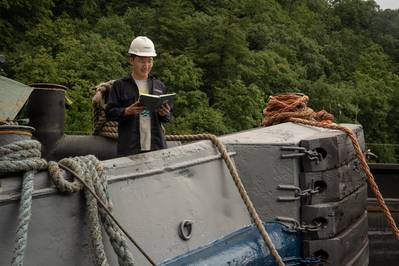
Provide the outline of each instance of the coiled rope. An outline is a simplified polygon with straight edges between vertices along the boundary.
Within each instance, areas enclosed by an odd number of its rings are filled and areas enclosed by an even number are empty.
[[[155,264],[151,258],[146,253],[136,242],[130,235],[122,226],[114,216],[106,205],[97,195],[95,191],[89,186],[79,174],[67,166],[62,164],[59,164],[60,167],[74,175],[74,177],[78,179],[93,196],[97,201],[97,202],[102,208],[102,210],[104,210],[120,229],[129,239],[136,247],[146,258],[150,263],[150,264],[155,265]]]
[[[63,192],[73,193],[82,190],[83,184],[76,179],[72,182],[67,181],[65,171],[59,168],[59,164],[71,169],[79,175],[96,194],[105,205],[107,209],[111,209],[111,204],[107,189],[107,182],[101,165],[97,158],[92,155],[62,159],[59,163],[53,162],[49,162],[48,170],[51,178],[58,189]],[[91,194],[89,190],[85,189],[84,191],[86,199],[88,227],[91,240],[95,255],[95,261],[96,265],[109,265],[104,249],[99,220],[100,215],[105,230],[109,236],[111,244],[115,252],[118,256],[119,265],[134,265],[134,260],[128,248],[127,244],[119,227],[102,208],[98,208],[96,198]]]
[[[65,171],[60,170],[58,162],[48,162],[41,158],[41,146],[40,142],[33,140],[24,140],[8,144],[0,147],[0,175],[18,172],[26,172],[23,176],[21,196],[18,218],[18,222],[13,255],[11,262],[11,266],[19,266],[23,265],[25,251],[27,246],[28,232],[29,224],[31,216],[32,196],[34,188],[34,176],[36,172],[40,170],[49,169],[49,175],[59,190],[72,193],[83,189],[82,183],[75,179],[73,182],[66,181],[65,176]],[[133,265],[133,258],[127,248],[127,244],[125,240],[119,224],[113,221],[114,218],[110,212],[111,204],[107,190],[107,181],[100,163],[93,155],[64,159],[59,162],[61,166],[67,167],[80,175],[84,177],[84,183],[89,186],[89,189],[85,189],[85,193],[87,208],[88,224],[89,234],[94,251],[96,265],[108,265],[102,241],[101,230],[99,219],[99,215],[113,247],[118,257],[119,265]],[[97,207],[97,197],[104,205],[102,209]],[[94,189],[97,196],[93,196],[89,191],[90,188]]]
[[[166,140],[173,141],[186,141],[209,140],[216,146],[219,152],[220,152],[239,191],[240,195],[244,202],[250,215],[261,234],[272,255],[275,259],[278,265],[281,266],[285,265],[281,257],[278,253],[275,247],[263,225],[262,222],[247,193],[239,175],[222,142],[219,141],[215,135],[209,134],[200,134],[196,135],[166,135]],[[117,122],[110,123],[105,116],[105,108],[104,99],[111,88],[113,81],[107,81],[109,82],[102,83],[96,86],[96,93],[92,100],[93,104],[94,116],[93,118],[95,130],[93,134],[102,136],[114,139],[118,139],[117,127],[119,126]]]
[[[30,140],[25,140],[0,147],[0,174],[21,172],[25,172],[23,176],[22,185],[21,197],[18,216],[18,223],[16,233],[13,255],[11,262],[11,266],[18,266],[23,265],[24,256],[27,244],[29,224],[31,216],[32,196],[34,188],[34,175],[39,170],[45,169],[47,166],[47,162],[43,159],[40,158],[40,150],[41,146],[38,141]]]
[[[112,86],[114,80],[111,80],[100,84],[95,87],[96,93],[92,99],[93,107],[93,129],[94,127],[93,135],[98,135],[110,138],[117,138],[117,131],[118,123],[116,122],[106,120],[105,111],[105,103],[104,98],[108,93]]]
[[[367,177],[368,184],[375,195],[378,203],[382,210],[388,223],[397,239],[399,239],[399,230],[385,201],[377,185],[364,156],[362,152],[358,141],[355,134],[348,128],[336,124],[332,122],[333,116],[326,111],[314,112],[311,108],[307,107],[309,97],[303,94],[287,93],[271,96],[270,95],[268,103],[263,112],[264,116],[263,125],[268,126],[284,122],[291,122],[313,126],[343,131],[351,139],[355,152],[363,170]]]

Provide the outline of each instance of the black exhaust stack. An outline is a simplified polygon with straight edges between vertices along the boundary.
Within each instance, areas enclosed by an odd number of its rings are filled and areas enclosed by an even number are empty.
[[[102,160],[109,159],[117,157],[116,146],[116,140],[111,139],[99,136],[64,135],[65,105],[65,97],[66,87],[58,84],[38,83],[29,85],[35,88],[30,97],[28,103],[29,126],[34,127],[33,136],[42,143],[42,156],[48,160],[59,160],[66,157],[77,156],[82,156],[92,154]]]
[[[29,126],[33,127],[37,130],[33,133],[35,138],[42,143],[42,152],[43,158],[47,156],[53,148],[56,143],[64,136],[64,122],[65,116],[64,112],[65,106],[65,93],[67,88],[61,85],[45,83],[37,83],[29,85],[34,88],[35,88],[31,94],[28,103]]]

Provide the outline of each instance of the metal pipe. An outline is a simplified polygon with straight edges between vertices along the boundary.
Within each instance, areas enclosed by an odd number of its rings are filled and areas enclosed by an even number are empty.
[[[101,160],[109,159],[117,157],[116,146],[116,140],[111,139],[99,136],[81,135],[65,135],[64,127],[65,111],[65,95],[66,87],[58,84],[42,83],[36,83],[29,85],[35,88],[29,99],[28,104],[29,125],[36,129],[33,135],[36,139],[42,143],[42,157],[48,160],[53,160],[57,161],[65,157],[82,156],[92,154]]]
[[[61,85],[45,83],[37,83],[29,85],[35,88],[29,98],[28,103],[29,125],[35,128],[36,130],[33,135],[36,139],[42,143],[42,155],[45,159],[57,141],[64,135],[64,123],[65,95],[66,87]]]
[[[65,135],[61,138],[57,142],[46,156],[47,160],[52,160],[57,161],[63,158],[75,156],[83,156],[91,154],[95,156],[100,160],[104,160],[113,158],[117,157],[117,151],[116,140],[100,136],[82,135]]]

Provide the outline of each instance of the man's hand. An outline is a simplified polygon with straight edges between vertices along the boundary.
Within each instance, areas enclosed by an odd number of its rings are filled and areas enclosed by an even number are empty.
[[[144,110],[144,106],[140,103],[137,101],[124,109],[124,116],[132,116],[137,115]]]
[[[160,108],[158,111],[158,114],[161,116],[166,116],[170,111],[170,105],[169,107],[168,103],[164,103]]]

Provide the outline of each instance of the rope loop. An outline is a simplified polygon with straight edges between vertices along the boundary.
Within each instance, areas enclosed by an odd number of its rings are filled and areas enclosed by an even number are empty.
[[[24,264],[24,256],[27,245],[29,224],[31,216],[32,196],[34,188],[34,175],[39,170],[45,169],[47,166],[47,162],[43,159],[41,159],[41,146],[40,142],[33,140],[24,140],[5,145],[0,148],[0,174],[20,172],[25,171],[22,180],[22,184],[21,197],[18,215],[18,223],[16,232],[13,256],[11,262],[11,266],[19,266]]]
[[[101,233],[100,218],[105,230],[108,235],[112,246],[118,257],[119,265],[134,265],[134,260],[129,250],[122,231],[118,225],[112,220],[104,209],[98,207],[97,197],[104,204],[104,208],[110,210],[112,206],[108,192],[107,185],[107,181],[104,172],[103,167],[96,157],[91,155],[69,158],[65,158],[57,162],[49,162],[49,173],[51,178],[58,189],[63,192],[71,193],[79,191],[84,188],[84,192],[86,200],[87,210],[87,217],[89,233],[91,241],[91,247],[95,253],[95,265],[109,265],[105,252]],[[70,170],[74,175],[82,178],[82,182],[76,179],[71,182],[66,179],[66,173],[60,166]],[[83,182],[89,187],[83,187]],[[94,191],[95,196],[90,192]]]
[[[71,182],[67,178],[66,172],[60,168],[57,162],[51,161],[50,161],[48,165],[49,176],[59,191],[67,193],[72,193],[80,191],[83,187],[82,183],[75,179]],[[80,171],[79,166],[76,165],[73,160],[69,160],[63,159],[58,163],[64,164],[64,163],[76,171]]]

